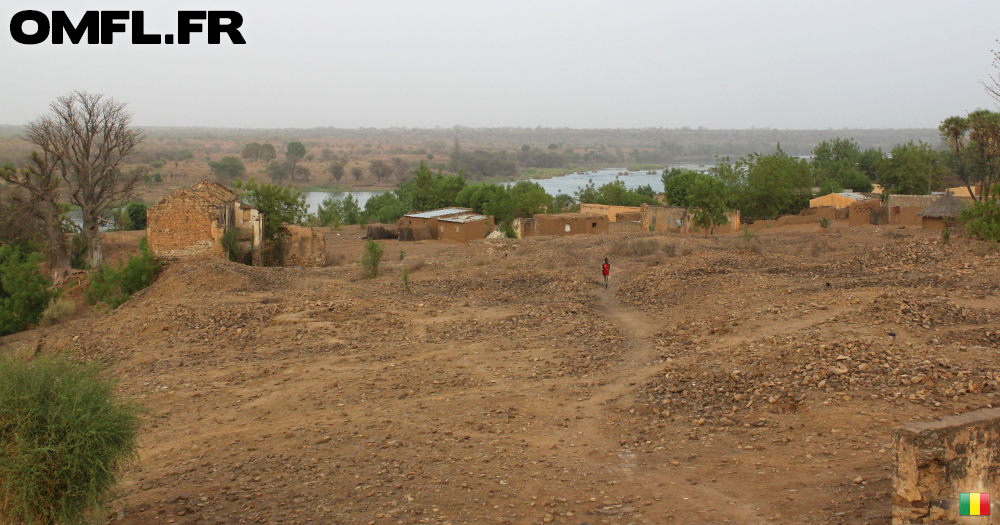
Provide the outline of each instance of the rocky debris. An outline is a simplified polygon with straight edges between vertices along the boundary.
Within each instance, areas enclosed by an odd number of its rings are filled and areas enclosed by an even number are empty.
[[[893,402],[900,400],[938,405],[971,393],[989,394],[996,390],[1000,372],[988,360],[959,365],[946,358],[918,355],[908,346],[894,345],[891,338],[850,339],[836,342],[823,342],[809,335],[800,334],[783,337],[769,337],[733,349],[729,355],[716,355],[687,362],[669,362],[663,371],[644,383],[641,388],[648,412],[681,414],[694,419],[702,418],[731,426],[735,417],[758,410],[791,411],[810,393],[841,395],[841,400],[859,396]]]

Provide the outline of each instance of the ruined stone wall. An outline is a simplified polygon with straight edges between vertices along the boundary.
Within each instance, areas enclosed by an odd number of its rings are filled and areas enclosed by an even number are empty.
[[[988,409],[947,417],[935,422],[911,423],[893,430],[892,440],[894,457],[892,518],[894,524],[927,523],[934,522],[979,524],[984,523],[982,516],[959,516],[959,494],[974,492],[1000,494],[1000,409]]]
[[[147,240],[151,249],[159,256],[177,256],[211,252],[215,244],[212,228],[218,209],[213,203],[194,193],[183,193],[174,195],[147,210]]]
[[[618,221],[609,223],[609,233],[629,233],[642,231],[642,227],[640,221]]]
[[[877,200],[859,202],[854,204],[849,207],[849,213],[848,220],[850,226],[858,226],[872,223],[871,218],[871,214],[873,210],[878,211],[882,206],[881,201]]]
[[[324,234],[309,227],[304,227],[293,225],[283,225],[280,230],[283,237],[282,252],[284,257],[283,266],[312,267],[326,267],[326,250]]]

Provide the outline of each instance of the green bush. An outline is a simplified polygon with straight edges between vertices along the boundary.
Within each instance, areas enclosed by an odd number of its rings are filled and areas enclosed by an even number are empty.
[[[30,251],[27,247],[21,245],[5,244],[0,246],[0,336],[25,330],[31,325],[37,324],[48,303],[57,293],[48,289],[51,283],[39,270],[39,265],[44,258],[42,253]]]
[[[83,270],[90,269],[85,257],[88,249],[81,235],[74,235],[71,240],[70,259],[70,264],[73,269],[79,269]]]
[[[950,240],[951,235],[951,231],[947,228],[944,228],[946,229],[942,230],[941,235],[943,242],[948,243]]]
[[[90,304],[104,302],[113,309],[118,307],[130,298],[135,293],[149,286],[152,282],[160,268],[161,264],[155,257],[148,245],[147,241],[144,236],[139,245],[140,251],[140,256],[130,255],[115,268],[109,265],[103,265],[91,273],[89,287],[84,294]]]
[[[370,240],[364,244],[364,252],[361,261],[364,277],[367,279],[373,279],[377,277],[379,272],[379,268],[384,249],[383,245],[373,240]]]
[[[409,283],[409,270],[408,268],[404,266],[403,268],[402,275],[404,285],[404,289],[408,292],[410,288]]]
[[[61,358],[42,358],[29,361],[8,357],[0,359],[0,434],[3,438],[0,448],[0,522],[46,525],[58,523],[65,525],[91,523],[114,493],[115,487],[126,471],[138,463],[140,408],[135,402],[119,399],[115,393],[115,383],[102,378],[97,364],[86,365]]]
[[[239,230],[235,228],[228,228],[223,234],[220,239],[220,244],[230,261],[236,262],[249,265],[252,264],[252,251],[244,251],[239,240]]]
[[[832,225],[832,220],[826,217],[820,217],[819,220],[819,224],[820,224],[822,228],[827,228]]]
[[[1000,241],[1000,200],[993,198],[977,202],[965,208],[961,213],[959,219],[965,226],[968,235],[985,242]]]

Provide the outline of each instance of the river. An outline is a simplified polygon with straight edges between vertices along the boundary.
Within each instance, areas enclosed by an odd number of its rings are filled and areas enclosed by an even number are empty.
[[[626,172],[624,168],[610,168],[582,173],[577,173],[545,179],[529,179],[543,187],[545,191],[554,196],[561,193],[572,195],[591,181],[598,187],[609,182],[613,182],[617,178],[625,183],[626,188],[633,189],[643,186],[650,185],[656,193],[663,192],[662,178],[662,170],[657,171],[653,174],[648,174],[644,171],[630,172],[626,175],[618,175]],[[314,213],[318,207],[327,196],[332,194],[335,198],[343,198],[350,194],[354,196],[362,209],[369,198],[385,192],[359,191],[349,192],[305,192],[306,200],[310,213]],[[680,165],[676,167],[700,171],[706,171],[708,166],[698,165]]]

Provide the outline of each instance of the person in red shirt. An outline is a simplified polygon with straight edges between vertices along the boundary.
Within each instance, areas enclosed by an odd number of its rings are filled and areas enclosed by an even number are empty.
[[[610,265],[606,257],[602,267],[602,272],[604,276],[605,288],[608,288],[609,279]]]

